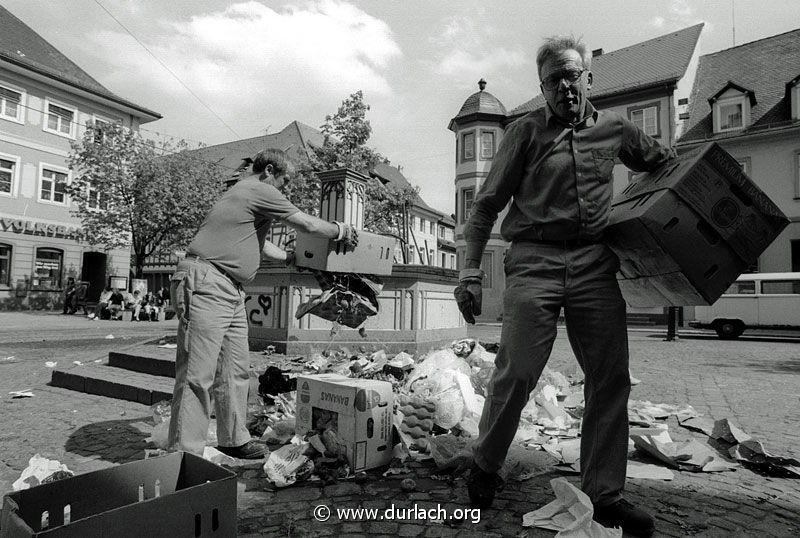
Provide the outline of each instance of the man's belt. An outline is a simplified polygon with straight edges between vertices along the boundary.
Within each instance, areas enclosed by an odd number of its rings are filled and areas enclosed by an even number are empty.
[[[242,287],[238,280],[233,277],[228,273],[217,265],[210,261],[200,256],[195,254],[187,253],[184,259],[198,261],[205,264],[209,265],[215,269],[220,273],[231,281],[236,287]]]
[[[604,237],[599,237],[597,238],[584,238],[562,239],[547,239],[523,240],[515,241],[513,242],[528,244],[535,244],[553,246],[564,248],[572,248],[584,246],[593,245],[604,243]]]

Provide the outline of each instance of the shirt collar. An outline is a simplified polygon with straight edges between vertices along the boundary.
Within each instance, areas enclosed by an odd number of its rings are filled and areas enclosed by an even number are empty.
[[[592,127],[597,122],[598,112],[590,101],[586,100],[586,112],[583,119],[576,123],[575,126],[588,127]],[[564,126],[571,125],[558,118],[552,110],[548,102],[545,106],[545,117],[547,125],[552,121]]]

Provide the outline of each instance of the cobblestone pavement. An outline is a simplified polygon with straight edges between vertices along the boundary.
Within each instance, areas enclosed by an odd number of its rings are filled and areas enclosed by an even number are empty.
[[[125,324],[121,322],[91,322],[75,316],[0,313],[0,492],[6,493],[34,453],[58,460],[80,473],[142,458],[152,423],[148,406],[78,393],[48,386],[50,371],[44,361],[90,361],[106,354],[174,331],[174,324]],[[469,513],[459,522],[435,522],[418,519],[393,520],[388,517],[400,510],[445,509],[448,516],[468,507],[464,480],[438,480],[431,462],[411,463],[411,475],[384,477],[373,471],[365,484],[344,481],[334,485],[308,483],[278,490],[270,487],[258,464],[234,468],[239,478],[238,511],[239,537],[267,536],[552,536],[554,532],[521,527],[522,515],[554,499],[548,480],[564,474],[555,471],[521,482],[510,482],[490,510]],[[767,449],[777,455],[800,459],[800,343],[750,340],[732,341],[685,337],[666,343],[662,329],[639,329],[630,331],[632,374],[642,382],[633,388],[632,398],[657,403],[688,404],[713,419],[728,418],[748,433],[764,442]],[[657,520],[656,536],[789,537],[800,536],[800,479],[771,478],[743,469],[719,474],[676,472],[674,481],[628,480],[626,497],[653,513]],[[576,366],[564,330],[560,330],[549,366],[567,373]],[[674,440],[696,438],[704,441],[704,436],[681,428],[671,418],[669,431]],[[498,327],[477,327],[473,332],[482,340],[497,341]],[[336,509],[359,508],[378,510],[373,514],[339,516]],[[317,521],[312,510],[322,504],[333,512],[326,522]],[[402,492],[400,481],[410,476],[417,481],[414,492]],[[11,399],[9,390],[31,389],[33,398]],[[578,482],[577,476],[566,476],[573,484]]]

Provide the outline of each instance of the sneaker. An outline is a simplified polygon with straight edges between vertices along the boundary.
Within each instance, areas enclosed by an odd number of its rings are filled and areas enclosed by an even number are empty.
[[[230,447],[216,446],[217,450],[231,457],[239,459],[262,459],[268,452],[268,448],[264,445],[251,440],[243,445],[236,447]]]
[[[593,519],[605,527],[621,527],[624,532],[634,536],[649,537],[654,533],[655,527],[653,518],[645,512],[637,508],[623,498],[613,504],[594,508]]]
[[[488,473],[483,470],[474,462],[467,480],[467,486],[470,500],[473,505],[484,510],[490,508],[496,492],[502,490],[504,486],[503,480],[495,473]]]

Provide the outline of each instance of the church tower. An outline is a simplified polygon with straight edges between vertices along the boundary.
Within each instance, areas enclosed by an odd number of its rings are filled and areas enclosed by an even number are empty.
[[[455,189],[455,233],[458,268],[463,268],[465,249],[463,230],[468,219],[474,198],[488,173],[502,137],[507,116],[506,107],[494,96],[485,90],[487,82],[482,78],[478,83],[479,91],[468,97],[455,117],[451,119],[448,128],[454,132],[456,144]],[[485,250],[481,266],[484,271],[482,315],[478,319],[485,322],[497,321],[502,312],[502,292],[504,286],[503,260],[507,245],[499,235],[499,226],[505,214],[505,209],[499,216]]]

